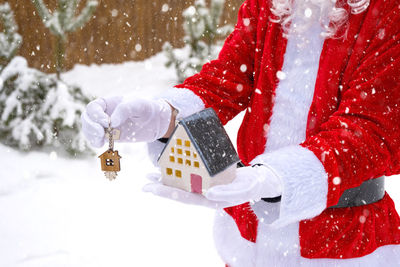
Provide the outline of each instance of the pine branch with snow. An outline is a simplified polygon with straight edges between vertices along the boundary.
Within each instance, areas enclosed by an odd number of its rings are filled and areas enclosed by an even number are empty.
[[[94,0],[90,0],[92,1],[88,1],[86,6],[85,7],[82,11],[80,15],[72,20],[72,23],[70,23],[67,29],[69,32],[73,32],[82,27],[89,21],[93,14],[95,10],[98,5],[98,2]]]
[[[79,0],[57,0],[57,8],[52,12],[50,12],[43,0],[32,0],[35,6],[38,13],[46,27],[49,28],[54,35],[59,36],[66,38],[67,33],[74,32],[79,28],[84,26],[88,22],[92,16],[98,5],[98,0],[90,0],[86,2],[86,6],[82,9],[81,13],[77,17],[76,15],[79,4]]]
[[[80,116],[90,99],[77,87],[68,85],[56,78],[55,74],[46,74],[34,69],[28,67],[25,59],[21,57],[15,57],[4,70],[0,76],[0,78],[3,82],[0,86],[0,141],[5,144],[11,146],[24,150],[46,146],[59,147],[73,154],[81,153],[89,149],[80,130]]]
[[[172,45],[168,42],[166,42],[163,46],[163,48],[162,48],[168,60],[166,64],[165,64],[167,68],[174,66],[172,67],[174,67],[179,81],[183,81],[185,78],[187,74],[186,75],[185,70],[183,67],[182,61],[178,59],[175,53],[174,52]]]
[[[178,53],[172,49],[172,47],[168,42],[164,45],[163,50],[168,58],[167,67],[174,66],[176,71],[179,82],[181,82],[186,78],[200,71],[202,66],[208,61],[216,58],[221,48],[221,44],[218,40],[232,32],[233,28],[231,25],[220,26],[221,18],[222,18],[225,0],[211,0],[210,7],[207,7],[205,0],[196,0],[194,6],[191,6],[183,12],[184,21],[183,28],[185,33],[184,40],[185,46],[183,55],[178,55]]]
[[[65,55],[65,45],[67,41],[68,32],[69,33],[73,32],[82,27],[91,19],[98,5],[98,0],[87,0],[85,6],[78,16],[77,14],[77,10],[81,1],[77,0],[57,0],[57,7],[54,11],[50,12],[43,0],[31,0],[35,6],[38,13],[44,24],[50,31],[53,34],[57,37],[56,52],[56,68],[58,77],[60,77],[60,73],[63,71],[63,67]]]
[[[0,17],[2,24],[3,31],[0,34],[0,73],[4,68],[11,60],[15,55],[20,47],[22,42],[22,37],[17,33],[18,29],[18,26],[15,20],[13,12],[9,4],[6,2],[0,5]]]

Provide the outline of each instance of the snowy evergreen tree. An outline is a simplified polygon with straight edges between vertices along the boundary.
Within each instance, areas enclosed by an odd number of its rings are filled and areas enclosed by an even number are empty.
[[[185,47],[181,54],[176,53],[170,43],[165,43],[163,48],[168,58],[167,67],[174,66],[180,83],[186,78],[200,71],[202,66],[208,61],[216,58],[221,46],[218,42],[218,40],[230,33],[234,28],[230,25],[220,26],[225,0],[211,0],[210,7],[208,8],[204,0],[196,0],[194,6],[191,6],[183,12],[184,22],[183,26],[185,34],[184,39]]]
[[[50,29],[50,32],[56,36],[57,40],[55,55],[56,69],[58,78],[60,77],[60,73],[63,71],[63,67],[65,55],[65,45],[67,41],[67,33],[73,32],[82,27],[89,21],[98,5],[98,0],[88,0],[85,7],[82,10],[80,14],[76,16],[77,10],[80,0],[57,0],[57,9],[50,13],[50,12],[42,0],[31,0],[34,4],[45,26]]]
[[[22,37],[17,33],[18,27],[15,21],[13,13],[9,4],[6,2],[0,5],[0,18],[2,23],[2,27],[3,31],[0,34],[0,73],[4,68],[11,60],[15,55],[20,47],[22,42]]]
[[[0,141],[7,145],[17,147],[23,150],[46,146],[59,147],[73,154],[75,154],[86,151],[88,147],[84,138],[80,130],[80,116],[90,99],[77,87],[67,85],[53,74],[46,74],[34,69],[28,67],[25,59],[21,57],[15,57],[2,72],[0,76],[0,124]]]

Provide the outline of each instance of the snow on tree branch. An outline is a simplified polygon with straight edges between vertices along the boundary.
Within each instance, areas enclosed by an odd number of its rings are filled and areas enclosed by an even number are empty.
[[[17,33],[18,29],[18,26],[15,21],[13,13],[10,6],[7,2],[0,5],[0,17],[3,26],[3,30],[0,34],[0,72],[9,62],[15,55],[20,47],[22,42],[22,37]]]
[[[80,117],[90,99],[89,97],[85,95],[79,87],[71,86],[56,78],[55,74],[46,74],[34,69],[28,67],[25,59],[21,57],[15,57],[8,65],[0,75],[0,80],[3,81],[0,85],[0,141],[5,144],[10,146],[17,147],[22,150],[28,150],[45,146],[58,147],[62,148],[72,154],[83,153],[89,149],[90,150],[80,129]]]
[[[215,58],[217,55],[221,47],[218,43],[218,39],[227,35],[234,29],[231,25],[220,26],[225,0],[211,0],[210,7],[207,7],[205,0],[196,0],[194,5],[183,11],[184,22],[183,27],[185,34],[184,38],[185,48],[181,51],[174,51],[170,43],[164,43],[163,50],[168,58],[167,67],[173,66],[176,70],[179,82],[182,82],[185,78],[197,73],[206,62]]]
[[[41,17],[43,22],[45,23],[50,19],[51,15],[49,11],[43,1],[44,0],[32,0],[40,17]]]
[[[60,73],[64,70],[63,66],[65,57],[65,45],[67,41],[67,33],[73,32],[82,27],[89,21],[98,5],[98,0],[87,0],[85,6],[79,15],[76,14],[81,0],[57,0],[57,7],[54,11],[50,12],[42,0],[31,0],[35,6],[44,24],[57,39],[55,55],[56,69],[58,78],[60,78]]]
[[[51,13],[50,12],[47,7],[42,0],[32,0],[40,17],[41,17],[46,27],[50,29],[52,33],[59,36],[64,36],[67,32],[72,32],[85,25],[89,21],[98,5],[98,0],[90,0],[86,2],[86,5],[78,16],[76,16],[78,5],[79,7],[79,1],[75,0],[57,0],[57,9]]]
[[[70,24],[68,28],[69,31],[74,31],[79,28],[84,26],[86,24],[93,14],[95,10],[98,5],[98,2],[93,0],[91,2],[90,0],[82,11],[82,13],[76,18]]]

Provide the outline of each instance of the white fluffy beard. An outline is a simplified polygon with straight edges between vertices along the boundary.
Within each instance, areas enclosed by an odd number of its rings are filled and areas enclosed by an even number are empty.
[[[335,8],[336,0],[272,0],[272,5],[271,10],[275,18],[271,18],[271,20],[277,23],[281,23],[286,34],[290,32],[302,32],[307,29],[315,20],[319,21],[324,30],[322,34],[325,37],[333,37],[336,33],[338,29],[346,24],[348,16],[348,12],[343,8]],[[351,13],[356,14],[364,12],[369,7],[370,0],[346,0],[351,9]],[[289,28],[289,26],[295,17],[297,22]]]

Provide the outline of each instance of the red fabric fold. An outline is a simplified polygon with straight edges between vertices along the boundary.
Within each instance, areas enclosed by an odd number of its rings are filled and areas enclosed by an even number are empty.
[[[310,220],[305,220],[300,223],[300,238],[301,256],[309,258],[338,258],[345,259],[365,256],[381,246],[400,243],[400,221],[391,198],[386,194],[382,200],[372,204],[356,207],[327,209],[320,215]]]
[[[242,237],[251,242],[256,242],[257,234],[258,220],[256,215],[252,209],[249,203],[245,203],[240,205],[227,208],[224,209],[234,220],[237,226]]]

